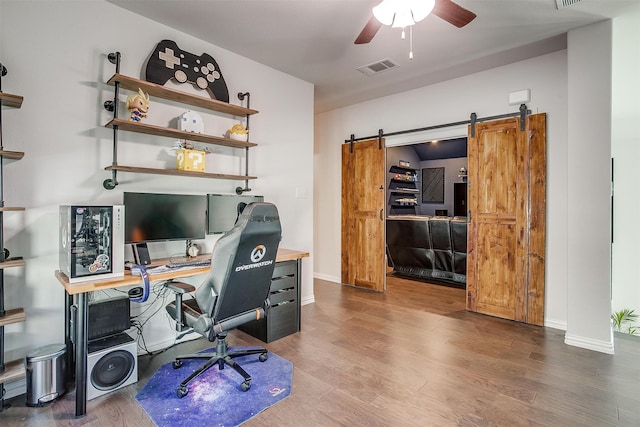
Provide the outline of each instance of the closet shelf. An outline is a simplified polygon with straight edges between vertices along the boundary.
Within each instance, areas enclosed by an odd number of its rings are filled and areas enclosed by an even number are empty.
[[[236,116],[243,116],[257,114],[259,111],[240,106],[183,92],[162,86],[157,84],[116,73],[108,80],[107,84],[112,85],[118,82],[122,88],[134,91],[140,89],[152,96],[174,101],[215,111]]]
[[[20,108],[22,104],[23,100],[23,97],[18,95],[14,95],[6,93],[0,92],[0,103],[1,105],[13,108]]]
[[[129,131],[157,136],[168,137],[193,141],[237,148],[244,148],[257,146],[257,144],[204,134],[200,134],[143,123],[138,123],[123,119],[113,119],[104,126],[110,128],[117,126],[119,130]]]
[[[10,207],[4,206],[6,207],[0,207],[0,212],[19,211],[25,211],[25,208],[23,207]]]
[[[149,168],[132,166],[118,165],[106,166],[104,170],[111,171],[115,170],[119,171],[136,173],[157,174],[166,175],[183,176],[207,178],[234,180],[258,179],[254,176],[224,174],[200,172],[189,171],[174,169],[167,169]]]

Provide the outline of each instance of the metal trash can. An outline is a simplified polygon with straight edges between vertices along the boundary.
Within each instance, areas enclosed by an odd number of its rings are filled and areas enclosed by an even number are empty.
[[[51,344],[36,349],[28,353],[25,360],[26,374],[26,405],[32,407],[45,405],[64,395],[65,391],[65,362],[66,346],[63,344]]]

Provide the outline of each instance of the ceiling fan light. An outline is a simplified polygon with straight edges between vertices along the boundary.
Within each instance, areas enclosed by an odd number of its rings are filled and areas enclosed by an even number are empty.
[[[378,21],[385,25],[392,25],[394,21],[395,13],[395,5],[393,0],[384,0],[372,9],[373,14]]]
[[[385,25],[390,25],[396,28],[400,27],[402,28],[413,25],[427,17],[431,12],[435,5],[435,0],[384,0],[372,9],[372,11],[376,19]]]
[[[416,24],[409,9],[398,9],[395,14],[395,19],[393,20],[392,27],[397,28],[402,28],[410,26]]]
[[[435,0],[409,0],[409,8],[411,9],[414,21],[418,22],[424,19],[431,13],[435,6]]]

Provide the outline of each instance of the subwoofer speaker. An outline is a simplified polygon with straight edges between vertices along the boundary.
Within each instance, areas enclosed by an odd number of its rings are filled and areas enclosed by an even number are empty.
[[[121,333],[113,336],[89,342],[89,348],[87,364],[87,400],[93,399],[126,386],[137,382],[137,342],[125,333]]]

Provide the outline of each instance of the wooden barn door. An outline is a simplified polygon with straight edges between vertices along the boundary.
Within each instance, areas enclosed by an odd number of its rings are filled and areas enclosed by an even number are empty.
[[[476,124],[474,137],[468,137],[469,202],[470,217],[468,237],[467,298],[466,306],[468,310],[512,320],[543,326],[544,314],[544,270],[545,248],[546,114],[527,116],[524,132],[520,127],[520,118],[515,118]]]
[[[342,240],[341,279],[342,283],[375,290],[381,292],[385,289],[385,273],[384,192],[385,164],[384,140],[375,139],[351,144],[344,144],[342,148]]]

